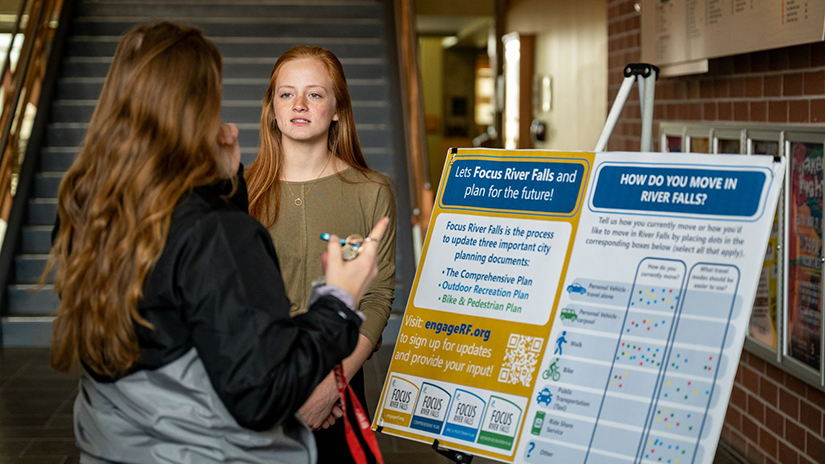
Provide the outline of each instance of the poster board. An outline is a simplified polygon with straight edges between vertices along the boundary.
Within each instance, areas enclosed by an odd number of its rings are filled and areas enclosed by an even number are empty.
[[[814,0],[732,0],[728,1],[714,0],[641,0],[641,61],[660,65],[677,65],[705,59],[821,41],[825,38],[825,2]]]
[[[784,160],[776,163],[771,157],[705,156],[692,154],[572,153],[462,149],[448,155],[424,249],[373,425],[382,432],[441,446],[506,462],[594,463],[655,462],[712,463],[750,316],[784,171]]]

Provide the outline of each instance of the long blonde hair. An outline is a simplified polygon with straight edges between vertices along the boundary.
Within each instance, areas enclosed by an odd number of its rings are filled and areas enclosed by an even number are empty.
[[[174,209],[181,197],[196,186],[215,182],[221,175],[215,139],[219,121],[221,94],[221,59],[216,47],[196,28],[167,22],[139,25],[126,33],[119,44],[88,129],[83,147],[60,185],[58,196],[60,226],[47,267],[57,266],[55,288],[61,299],[53,329],[51,364],[57,371],[69,371],[82,361],[86,367],[101,375],[114,376],[125,374],[141,355],[134,323],[153,328],[137,311],[145,279],[159,258],[164,247]]]
[[[328,151],[362,173],[374,173],[386,182],[385,178],[369,168],[361,150],[356,131],[351,101],[346,82],[343,66],[333,53],[323,48],[310,46],[297,46],[288,50],[278,58],[270,77],[269,87],[263,100],[260,130],[261,146],[256,159],[250,165],[245,175],[248,186],[249,202],[249,213],[269,228],[276,222],[278,213],[280,194],[279,182],[282,168],[282,157],[281,132],[277,125],[273,102],[276,97],[276,83],[281,67],[292,61],[307,58],[317,59],[323,64],[331,78],[336,105],[338,120],[331,123],[328,134],[327,143]]]

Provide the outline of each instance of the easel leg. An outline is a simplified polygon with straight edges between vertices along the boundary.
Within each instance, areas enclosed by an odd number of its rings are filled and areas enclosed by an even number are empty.
[[[445,449],[439,446],[439,442],[436,438],[432,444],[432,448],[438,453],[456,463],[461,464],[468,464],[473,460],[473,455],[458,451]]]

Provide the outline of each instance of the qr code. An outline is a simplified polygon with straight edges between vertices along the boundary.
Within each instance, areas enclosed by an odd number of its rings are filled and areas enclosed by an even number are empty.
[[[530,387],[533,373],[536,368],[543,343],[542,338],[516,334],[511,334],[509,338],[503,364],[498,377],[499,382],[511,384],[520,384],[526,387]]]

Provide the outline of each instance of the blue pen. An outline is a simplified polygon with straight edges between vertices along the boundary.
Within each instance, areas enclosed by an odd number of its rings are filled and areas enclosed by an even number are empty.
[[[330,234],[328,233],[323,233],[320,235],[320,239],[325,241],[329,241],[330,239]],[[343,246],[347,244],[346,240],[343,239],[339,239],[340,242],[342,246]]]

